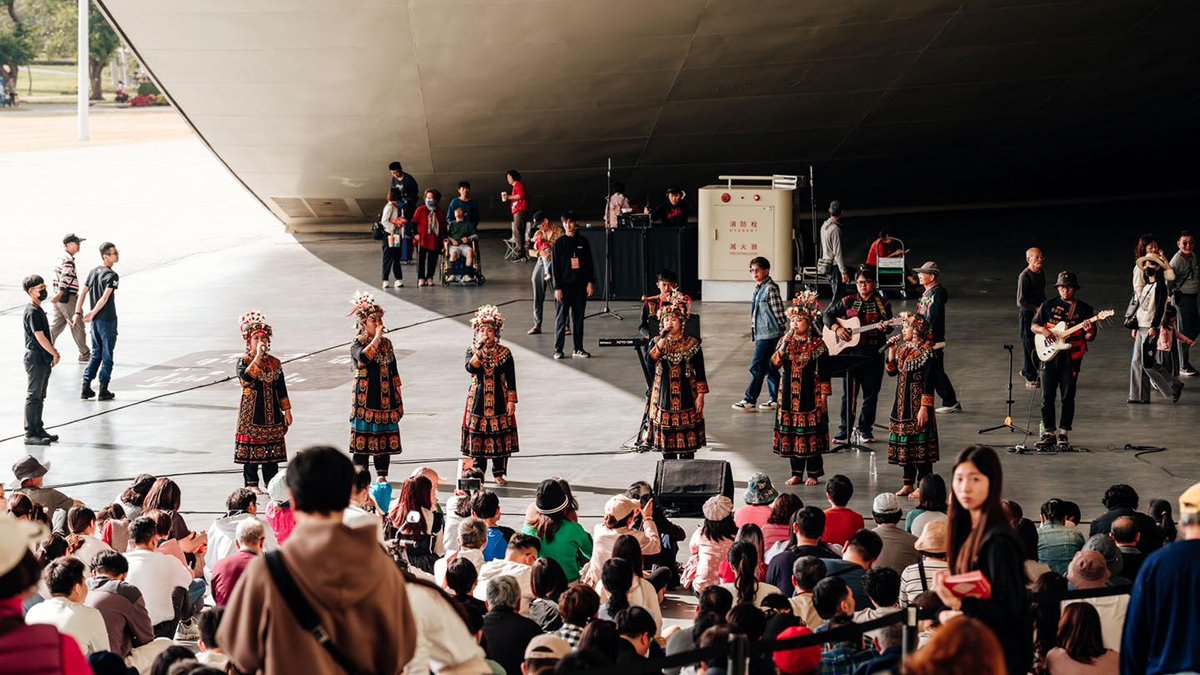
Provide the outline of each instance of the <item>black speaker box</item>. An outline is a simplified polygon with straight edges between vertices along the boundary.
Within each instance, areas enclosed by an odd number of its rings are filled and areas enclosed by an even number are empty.
[[[657,465],[654,486],[656,508],[662,508],[667,515],[679,517],[702,517],[702,506],[707,499],[715,495],[723,495],[732,499],[734,490],[731,466],[725,460],[660,460]]]

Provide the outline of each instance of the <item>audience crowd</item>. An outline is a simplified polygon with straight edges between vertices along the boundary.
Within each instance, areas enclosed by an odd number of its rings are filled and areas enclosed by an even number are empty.
[[[442,502],[437,472],[422,466],[403,482],[397,500],[335,448],[315,447],[299,452],[269,487],[261,513],[257,494],[239,487],[205,533],[192,531],[180,511],[182,492],[171,478],[140,475],[111,503],[95,510],[43,483],[49,467],[28,456],[13,466],[17,480],[0,504],[0,669],[5,672],[170,674],[343,672],[352,673],[567,673],[640,662],[724,644],[738,634],[752,643],[829,635],[808,647],[751,653],[750,673],[1174,673],[1200,670],[1200,609],[1200,483],[1180,496],[1177,524],[1170,504],[1156,499],[1146,514],[1133,487],[1110,486],[1085,534],[1079,505],[1052,496],[1040,505],[1038,523],[1026,518],[1020,504],[1004,499],[1000,462],[992,448],[974,445],[960,452],[949,479],[926,475],[908,500],[887,492],[874,495],[869,514],[849,508],[855,486],[842,474],[827,478],[823,504],[805,504],[798,494],[777,492],[767,474],[753,474],[738,502],[719,494],[704,502],[701,521],[688,535],[642,481],[606,501],[603,519],[589,530],[581,524],[571,485],[559,477],[542,480],[529,507],[503,526],[499,494],[485,489],[455,490]],[[917,649],[903,658],[903,623],[855,627],[905,611],[918,608]],[[695,616],[681,623],[663,619],[667,592],[695,595]],[[728,666],[722,656],[663,672],[721,674]],[[1070,591],[1090,592],[1082,598],[1064,599]]]

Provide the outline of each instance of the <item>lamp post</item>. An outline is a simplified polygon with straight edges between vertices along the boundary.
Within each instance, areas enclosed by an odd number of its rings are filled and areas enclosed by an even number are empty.
[[[89,68],[89,11],[90,0],[78,0],[78,82],[77,105],[78,138],[81,142],[89,140]]]

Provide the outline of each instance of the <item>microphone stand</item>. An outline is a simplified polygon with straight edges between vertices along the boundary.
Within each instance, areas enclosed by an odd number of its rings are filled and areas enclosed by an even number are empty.
[[[1014,403],[1013,394],[1014,345],[1010,344],[1004,344],[1003,347],[1008,353],[1009,365],[1008,374],[1006,408],[1006,415],[1002,424],[978,430],[979,435],[1003,429],[1007,429],[1012,433],[1021,433],[1029,437],[1033,432],[1013,424],[1012,409]]]
[[[612,316],[619,320],[624,320],[620,314],[611,310],[610,301],[612,293],[610,286],[612,279],[612,231],[616,227],[610,228],[607,222],[612,189],[611,184],[611,177],[612,161],[610,156],[607,165],[607,177],[608,193],[605,198],[602,222],[605,238],[605,264],[601,291],[604,299],[604,304],[602,310],[584,317],[588,318],[599,316]]]

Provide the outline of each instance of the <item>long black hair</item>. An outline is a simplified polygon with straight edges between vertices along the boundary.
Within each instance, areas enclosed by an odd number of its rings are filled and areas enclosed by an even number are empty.
[[[601,574],[601,580],[610,596],[608,602],[605,606],[609,615],[613,617],[621,610],[629,607],[628,595],[633,585],[633,569],[629,562],[622,558],[614,557],[605,562]]]
[[[737,526],[732,515],[718,521],[712,520],[705,518],[701,526],[701,535],[706,538],[712,541],[718,542],[725,539],[731,540],[735,538],[738,530]]]
[[[754,603],[756,595],[757,583],[756,575],[758,563],[758,551],[754,544],[747,541],[741,541],[734,544],[729,550],[728,559],[730,564],[734,571],[736,596],[735,603]]]

